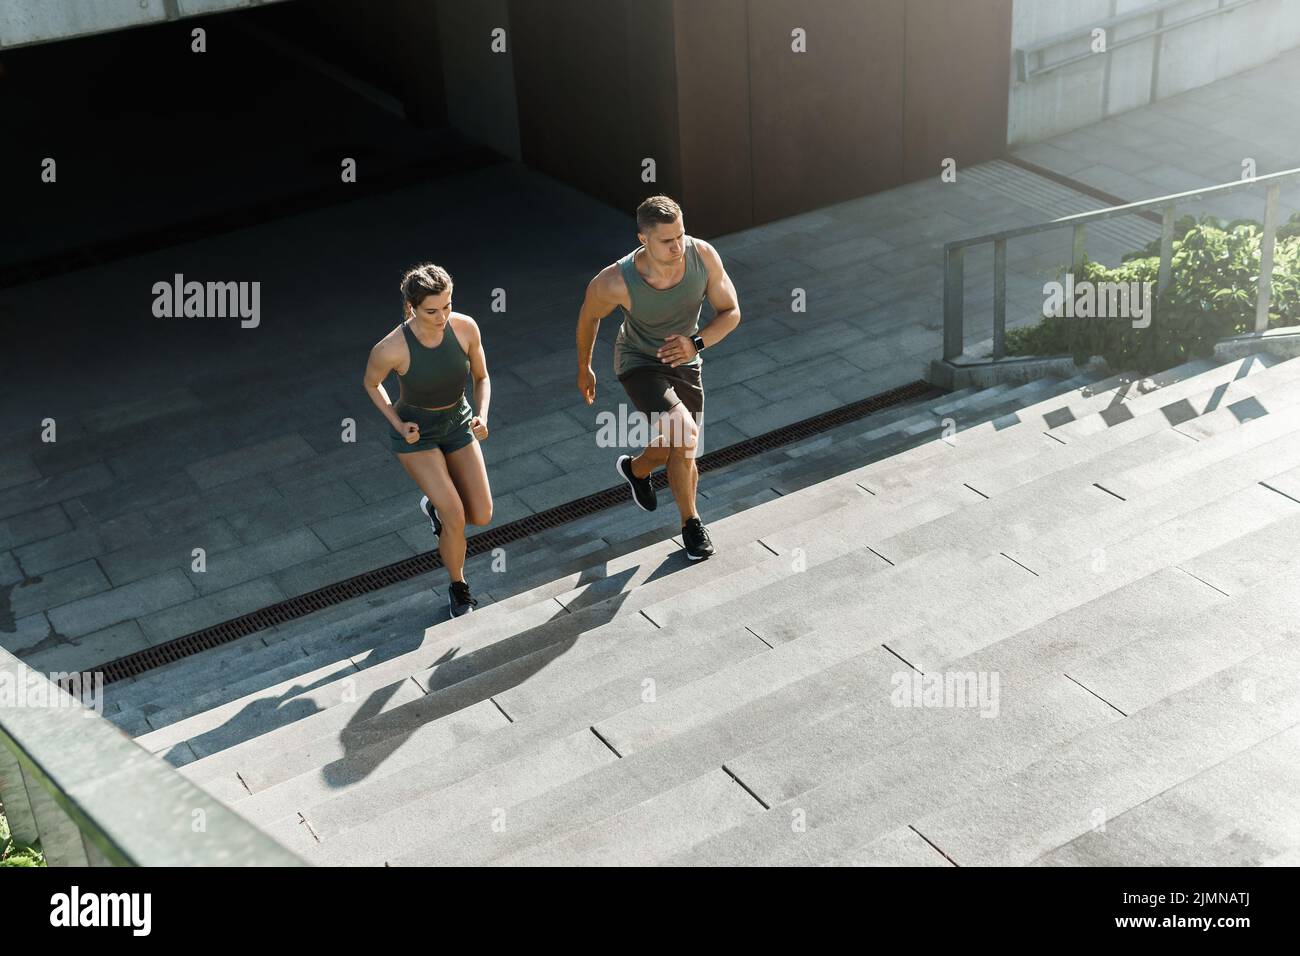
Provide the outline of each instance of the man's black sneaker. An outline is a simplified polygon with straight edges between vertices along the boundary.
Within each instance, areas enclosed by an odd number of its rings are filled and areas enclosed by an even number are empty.
[[[682,530],[682,538],[688,559],[694,561],[705,559],[715,553],[709,534],[698,517],[688,519]]]
[[[451,583],[449,590],[449,605],[451,618],[458,617],[468,613],[477,608],[477,600],[472,597],[468,584],[463,581]]]
[[[427,496],[422,496],[420,503],[420,507],[423,513],[430,519],[433,532],[435,536],[439,536],[441,531],[441,522],[437,515],[436,509]]]
[[[616,461],[616,470],[627,482],[631,490],[633,501],[640,508],[645,511],[654,511],[657,507],[657,498],[649,478],[639,478],[634,475],[631,465],[633,458],[625,454]]]

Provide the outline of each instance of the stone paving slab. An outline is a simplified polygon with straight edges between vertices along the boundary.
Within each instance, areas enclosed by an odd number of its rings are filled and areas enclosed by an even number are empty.
[[[33,542],[59,535],[73,528],[65,510],[57,503],[18,514],[0,521],[0,548],[11,549]]]
[[[203,549],[206,561],[217,554],[237,548],[242,543],[228,523],[219,519],[185,531],[163,535],[154,535],[145,541],[98,556],[98,563],[116,588],[170,568],[178,568],[189,574],[195,558],[194,549]]]
[[[1300,725],[1282,732],[1214,766],[1106,822],[1105,828],[1092,830],[1037,858],[1035,866],[1160,866],[1164,867],[1257,866],[1280,862],[1300,848],[1300,762],[1294,759],[1300,748]]]
[[[95,560],[85,560],[25,581],[16,586],[8,595],[9,611],[18,618],[46,609],[71,603],[110,590],[111,584]]]
[[[100,556],[117,549],[131,546],[151,536],[155,530],[145,514],[139,512],[101,523],[90,523],[62,534],[40,538],[31,544],[17,548],[15,552],[29,574],[37,575],[87,559]]]
[[[395,533],[390,533],[381,538],[366,540],[321,557],[300,563],[273,575],[272,579],[286,595],[292,596],[309,592],[335,582],[410,556],[418,552]]]
[[[155,611],[181,603],[195,596],[197,591],[181,571],[175,568],[52,608],[47,612],[50,622],[59,633],[75,637],[94,632],[124,621],[142,618]]]
[[[112,659],[116,655],[144,649],[151,644],[134,618],[81,637],[71,638],[60,635],[48,636],[44,642],[31,650],[24,660],[34,669],[45,672],[62,670],[73,671],[82,670]],[[130,733],[145,733],[149,727],[141,721],[133,726]]]
[[[284,599],[287,595],[268,578],[261,577],[219,591],[205,593],[199,597],[138,618],[138,623],[152,646],[156,645],[246,614]]]
[[[1300,713],[1299,667],[1300,644],[1292,640],[1263,652],[1154,707],[1095,730],[973,800],[967,798],[946,811],[916,819],[915,826],[960,865],[1025,864],[1091,829],[1099,807],[1109,819],[1295,725]],[[1241,681],[1253,680],[1257,689],[1255,702],[1242,702]]]

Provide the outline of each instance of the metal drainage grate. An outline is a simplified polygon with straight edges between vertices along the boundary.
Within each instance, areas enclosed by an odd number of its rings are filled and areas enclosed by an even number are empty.
[[[442,567],[437,551],[429,551],[350,578],[114,660],[92,670],[102,672],[105,684],[134,676],[276,625],[282,624]],[[902,403],[940,394],[940,390],[923,381],[917,381],[703,455],[696,464],[702,473],[729,465]],[[467,538],[467,556],[475,555],[627,502],[627,488],[619,485]],[[660,472],[651,479],[657,490],[667,485],[666,473]]]

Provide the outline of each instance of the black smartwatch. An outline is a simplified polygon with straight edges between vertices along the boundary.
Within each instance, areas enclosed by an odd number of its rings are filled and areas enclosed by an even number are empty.
[[[697,352],[701,352],[707,347],[701,335],[696,334],[691,337],[691,340]]]

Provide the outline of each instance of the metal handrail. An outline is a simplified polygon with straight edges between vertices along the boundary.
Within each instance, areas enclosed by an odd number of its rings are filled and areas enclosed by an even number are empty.
[[[1195,23],[1231,12],[1260,0],[1220,0],[1217,7],[1197,13],[1172,23],[1166,23],[1164,17],[1166,10],[1188,3],[1193,0],[1159,0],[1150,5],[1102,19],[1027,45],[1014,51],[1017,78],[1021,82],[1052,72],[1096,56],[1095,52],[1080,53],[1049,64],[1041,62],[1042,54],[1052,48],[1090,38],[1095,29],[1109,30],[1138,20],[1156,16],[1156,27],[1131,36],[1108,41],[1107,52],[1151,39]],[[1034,64],[1034,56],[1039,56],[1040,63]]]
[[[1124,205],[1067,216],[1048,222],[950,241],[944,245],[944,334],[943,359],[952,360],[964,352],[964,253],[967,248],[990,243],[994,244],[994,318],[993,359],[1001,359],[1004,354],[1006,303],[1006,245],[1008,240],[1064,228],[1073,229],[1072,268],[1079,269],[1084,263],[1086,227],[1092,223],[1155,210],[1162,212],[1161,251],[1156,294],[1164,291],[1172,277],[1173,242],[1178,205],[1259,188],[1267,189],[1261,248],[1261,269],[1255,331],[1266,331],[1272,298],[1272,277],[1282,184],[1300,180],[1300,168],[1290,170]]]
[[[0,793],[14,838],[26,844],[40,840],[48,865],[157,866],[305,865],[304,861],[177,772],[161,758],[148,751],[61,686],[0,647]],[[23,700],[11,700],[16,688],[23,688]]]

